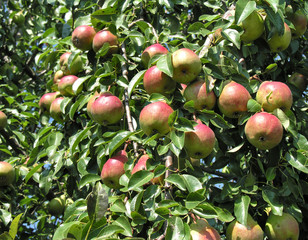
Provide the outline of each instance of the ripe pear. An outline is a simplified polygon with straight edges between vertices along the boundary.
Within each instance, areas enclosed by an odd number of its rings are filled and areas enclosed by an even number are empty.
[[[298,240],[299,236],[299,225],[296,219],[291,215],[287,213],[283,213],[282,216],[275,215],[271,213],[270,213],[265,226],[265,232],[269,240],[286,240],[284,239],[293,240]]]
[[[92,49],[92,45],[93,39],[96,33],[95,29],[93,27],[86,25],[81,25],[74,29],[74,30],[72,34],[72,41],[74,46],[79,49],[86,51],[86,50],[90,50]]]
[[[141,170],[147,170],[146,166],[147,160],[148,162],[149,156],[146,154],[141,156],[137,163],[132,170],[131,174],[133,175],[135,173]],[[158,184],[163,185],[164,181],[164,174],[163,174],[150,180],[154,184]]]
[[[97,91],[90,97],[90,98],[87,104],[87,113],[89,117],[93,120],[92,113],[91,115],[92,107],[92,106],[94,102],[100,95]]]
[[[150,59],[156,55],[164,55],[168,53],[169,52],[167,48],[158,43],[156,43],[146,48],[143,52],[141,56],[141,61],[146,68],[147,68],[149,63]]]
[[[226,233],[226,239],[229,240],[263,240],[264,238],[264,234],[262,229],[258,223],[249,215],[248,214],[247,222],[247,226],[244,225],[240,223],[236,220],[233,221],[228,225]]]
[[[117,52],[118,50],[118,37],[109,31],[104,29],[96,33],[96,34],[93,39],[92,47],[95,52],[97,52],[102,48],[105,43],[108,43],[109,45],[109,49],[107,54],[112,54]]]
[[[173,109],[167,104],[164,102],[158,101],[160,102],[154,102],[149,104],[142,109],[140,113],[139,120],[140,126],[144,133],[149,136],[153,134],[158,133],[161,135],[165,135],[166,134],[170,131],[170,127],[168,123],[168,119],[171,113],[173,113]]]
[[[49,113],[51,104],[60,94],[59,92],[54,92],[50,93],[45,93],[41,98],[39,102],[39,106],[42,112],[46,112],[45,111]]]
[[[125,173],[124,166],[124,164],[128,161],[127,154],[124,150],[115,154],[113,157],[109,158],[103,166],[101,173],[101,177],[104,184],[110,188],[117,189],[121,188],[122,187],[119,182],[120,177]]]
[[[79,79],[77,76],[73,75],[68,75],[61,78],[58,84],[58,89],[61,94],[61,95],[69,97],[71,96],[75,96],[79,94],[82,90],[82,85],[80,85],[76,92],[76,94],[73,90],[73,84]]]
[[[207,157],[213,150],[215,143],[215,135],[212,129],[207,126],[200,121],[198,121],[198,125],[194,126],[194,131],[186,132],[185,131],[185,136],[184,147],[189,157],[196,159],[199,159]]]
[[[276,81],[264,81],[260,86],[257,92],[256,97],[257,102],[261,104],[264,110],[270,112],[274,111],[277,107],[284,111],[290,110],[291,106],[292,106],[293,100],[292,93],[290,89],[285,83]]]
[[[200,58],[199,57],[195,52],[187,48],[182,48],[175,51],[172,55],[173,75],[173,79],[177,82],[187,84],[197,78],[197,77],[201,71],[201,67],[202,67]]]
[[[216,229],[211,226],[205,219],[199,219],[195,222],[197,223],[192,223],[190,226],[190,231],[191,239],[194,240],[220,240],[221,238],[219,234]]]
[[[176,88],[176,82],[170,77],[163,72],[158,69],[156,65],[148,69],[145,74],[143,79],[143,83],[145,91],[149,94],[155,93],[159,93],[163,95],[168,95],[174,92]]]
[[[61,102],[65,99],[63,97],[59,97],[57,98],[51,103],[50,110],[50,116],[55,120],[58,122],[63,122],[63,114],[60,107]]]
[[[289,27],[285,22],[284,24],[284,33],[283,35],[279,35],[278,32],[274,33],[270,40],[267,42],[270,48],[271,52],[275,53],[278,52],[283,51],[288,48],[289,44],[290,46],[292,36],[291,31]]]
[[[120,121],[124,114],[124,107],[121,100],[116,96],[109,92],[106,92],[99,95],[95,100],[92,105],[91,110],[91,115],[94,121],[102,125],[107,125],[114,124]]]
[[[208,92],[207,89],[206,82],[200,79],[191,83],[185,88],[184,92],[184,96],[187,102],[188,101],[194,101],[194,108],[197,110],[201,110],[205,109],[210,110],[214,108],[216,101],[216,97],[213,91],[212,90]]]
[[[57,70],[54,76],[53,81],[54,84],[58,84],[62,77],[64,77],[64,74],[62,70],[58,70],[58,72]]]
[[[247,112],[247,103],[250,98],[251,100],[251,96],[250,94],[246,88],[240,84],[233,81],[231,81],[231,82],[225,85],[218,99],[218,106],[220,111],[226,116],[230,118],[237,118],[241,116],[244,112]]]
[[[278,145],[281,141],[283,136],[283,129],[282,125],[280,121],[276,116],[266,112],[260,112],[253,115],[247,122],[245,126],[245,134],[248,141],[254,146],[259,149],[264,150],[268,150],[273,148]]]
[[[257,39],[262,36],[263,33],[265,28],[264,27],[264,21],[260,14],[255,10],[239,25],[243,28],[244,32],[240,37],[243,42],[249,43]]]

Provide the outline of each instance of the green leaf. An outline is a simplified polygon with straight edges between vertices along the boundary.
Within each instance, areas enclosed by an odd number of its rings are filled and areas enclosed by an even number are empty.
[[[281,216],[283,211],[283,206],[279,200],[279,197],[276,190],[272,189],[268,187],[265,187],[262,191],[262,196],[264,200],[265,201],[269,204],[273,213],[273,214]]]
[[[71,137],[69,143],[70,141],[70,153],[73,155],[75,153],[76,149],[81,141],[85,139],[87,136],[89,131],[93,126],[86,128],[78,133],[74,135]]]
[[[292,166],[300,171],[305,173],[308,174],[308,166],[307,157],[305,155],[298,151],[297,152],[293,151],[292,152],[288,152],[285,157],[286,157],[286,159]]]
[[[187,190],[186,185],[184,180],[182,176],[177,174],[172,174],[166,179],[164,180],[172,184],[173,184],[179,188],[180,190],[185,191]]]
[[[77,226],[80,227],[81,230],[83,224],[84,223],[82,223],[78,221],[74,221],[72,222],[64,223],[62,224],[57,228],[53,237],[53,240],[57,240],[67,238],[71,227]]]
[[[85,101],[84,100],[85,96],[81,96],[71,107],[69,113],[69,117],[71,120],[75,120],[74,117],[75,114],[78,109],[80,109],[81,103]]]
[[[0,240],[14,240],[8,232],[3,232],[0,236]]]
[[[273,181],[275,179],[276,175],[276,168],[272,167],[266,169],[266,174],[265,174],[267,181]]]
[[[96,174],[88,174],[84,176],[83,176],[80,181],[79,183],[79,187],[80,189],[84,187],[84,186],[93,182],[95,182],[101,180],[101,177]]]
[[[119,199],[115,201],[110,208],[110,211],[115,212],[125,213],[126,212],[126,208],[122,200],[120,199]]]
[[[247,103],[247,106],[248,112],[253,112],[253,113],[261,111],[262,106],[255,100],[253,99],[249,99]]]
[[[81,77],[77,79],[74,83],[72,87],[73,92],[76,94],[80,91],[81,91],[82,85],[84,82],[88,80],[91,76],[92,75],[88,75],[88,76]]]
[[[273,64],[268,65],[265,70],[263,74],[265,73],[269,73],[274,72],[276,71],[278,67],[277,63],[273,63]]]
[[[111,155],[128,139],[133,135],[137,133],[137,132],[124,131],[120,131],[112,140],[109,144],[108,147],[109,155]]]
[[[185,174],[183,174],[182,177],[186,186],[186,188],[187,188],[189,192],[194,192],[198,190],[203,188],[201,182],[195,177],[191,175]]]
[[[281,109],[278,108],[274,110],[273,113],[278,118],[285,129],[288,130],[288,128],[290,125],[290,121],[288,117]]]
[[[240,49],[241,43],[240,38],[240,34],[237,30],[233,29],[227,29],[222,31],[222,36],[226,39],[233,43],[238,49]]]
[[[144,74],[145,74],[146,70],[143,70],[141,71],[134,76],[130,81],[128,87],[128,96],[130,97],[135,88],[143,78]]]
[[[205,196],[197,191],[198,192],[193,192],[189,193],[186,199],[185,206],[188,209],[192,209],[196,207],[202,202],[206,199]]]
[[[9,233],[13,240],[14,238],[15,240],[16,234],[17,236],[19,221],[20,219],[23,214],[22,212],[21,214],[20,214],[14,218],[10,226]]]
[[[178,110],[174,111],[169,115],[168,120],[168,124],[171,128],[173,126],[176,121],[178,117]]]
[[[142,171],[137,171],[137,172],[133,174],[129,181],[128,186],[128,190],[133,190],[137,189],[141,186],[142,186],[147,183],[154,177],[154,173],[146,170],[140,170]]]
[[[166,239],[175,240],[183,239],[188,240],[192,239],[191,238],[190,233],[190,229],[188,225],[185,222],[185,225],[180,217],[172,216],[174,217],[172,217],[168,219],[168,225],[166,235]]]
[[[183,117],[179,117],[175,123],[173,127],[179,131],[184,131],[184,132],[188,131],[192,131],[194,130],[194,126],[192,122],[189,120]]]
[[[168,54],[161,56],[158,61],[156,65],[159,70],[163,72],[167,75],[171,77],[172,79],[173,75],[173,68],[171,56],[173,55],[170,53],[169,53]]]
[[[173,130],[172,129],[170,136],[171,139],[173,143],[178,149],[182,149],[184,146],[185,137],[185,133],[181,131]]]
[[[26,175],[25,180],[26,184],[29,180],[33,175],[33,174],[37,172],[39,168],[40,169],[43,165],[44,167],[45,163],[42,163],[40,164],[35,167],[30,170],[32,171],[28,171],[30,172]]]
[[[88,195],[87,200],[87,208],[88,214],[90,219],[94,219],[96,222],[102,219],[104,216],[108,208],[108,195],[103,187],[101,183],[97,183],[93,189],[93,191]]]
[[[237,221],[244,225],[247,225],[248,211],[250,203],[251,200],[249,196],[245,195],[238,198],[236,199],[234,205],[234,213],[236,217]]]
[[[240,0],[236,2],[235,15],[235,23],[238,24],[245,20],[252,12],[256,10],[256,2],[254,1],[242,0]]]
[[[106,239],[106,237],[110,237],[115,234],[118,233],[122,233],[126,230],[121,227],[117,225],[107,225],[107,226],[103,228],[97,236],[98,237],[97,240],[102,239]]]
[[[119,226],[123,229],[125,230],[120,234],[122,234],[126,236],[131,236],[133,235],[132,230],[130,223],[127,218],[128,217],[122,216],[121,216],[117,218],[116,221],[113,222],[113,225],[115,225]]]

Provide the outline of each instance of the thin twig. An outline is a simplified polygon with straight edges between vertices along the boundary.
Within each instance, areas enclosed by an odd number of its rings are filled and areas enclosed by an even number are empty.
[[[232,174],[231,174],[220,172],[214,169],[212,169],[208,167],[200,166],[201,170],[205,172],[219,176],[224,178],[231,179],[237,179],[238,177]]]
[[[124,95],[124,101],[126,116],[128,124],[128,127],[130,132],[134,132],[135,131],[132,120],[131,113],[129,105],[129,101],[128,90],[129,89],[125,88]],[[122,72],[122,76],[129,82],[128,76],[128,72],[126,64],[126,62],[122,62],[121,66]],[[121,44],[122,55],[126,61],[128,61],[126,53],[125,45],[124,41],[122,45]],[[137,158],[138,155],[138,146],[136,142],[134,140],[133,143],[134,153]]]

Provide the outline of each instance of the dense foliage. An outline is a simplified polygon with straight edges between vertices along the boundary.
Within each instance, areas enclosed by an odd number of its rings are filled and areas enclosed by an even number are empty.
[[[121,239],[128,237],[147,239],[190,239],[190,225],[198,218],[206,218],[225,240],[227,225],[235,219],[246,225],[249,213],[263,230],[270,210],[276,216],[288,211],[299,223],[301,240],[308,235],[308,135],[307,90],[301,91],[287,81],[295,71],[308,76],[307,44],[308,32],[298,38],[293,38],[288,49],[273,54],[266,42],[276,31],[284,33],[284,21],[294,30],[294,25],[287,19],[286,6],[291,4],[294,10],[301,9],[308,15],[308,2],[303,0],[286,1],[270,0],[248,1],[209,0],[107,0],[103,1],[73,0],[5,0],[0,2],[0,108],[7,116],[7,126],[0,130],[0,160],[8,162],[15,168],[15,180],[13,184],[0,187],[0,239]],[[149,62],[170,76],[174,75],[171,54],[181,48],[188,48],[196,52],[201,59],[202,69],[199,76],[219,98],[226,81],[232,80],[244,86],[253,98],[248,103],[248,111],[237,118],[227,118],[219,109],[217,105],[211,110],[204,109],[196,111],[192,101],[187,102],[182,93],[182,87],[178,82],[175,92],[165,96],[156,93],[148,94],[144,89],[142,80],[147,68],[141,61],[141,55],[145,48],[158,42],[169,50],[169,54],[154,58]],[[283,137],[279,145],[269,150],[259,150],[249,143],[244,132],[245,124],[252,115],[262,110],[262,106],[256,101],[256,94],[261,83],[268,80],[286,82],[293,94],[293,103],[291,109],[284,112],[280,108],[273,111],[283,125]],[[59,57],[66,52],[72,52],[68,64],[80,56],[83,63],[83,70],[77,74],[78,79],[73,86],[75,93],[81,85],[83,90],[76,96],[65,97],[61,104],[64,119],[56,121],[38,107],[40,99],[45,93],[58,91],[53,76],[60,68]],[[107,126],[101,125],[92,120],[87,113],[87,103],[95,92],[108,91],[120,99],[125,107],[125,113],[121,121]],[[103,46],[98,52],[80,50],[74,47],[71,38],[73,30],[80,25],[91,25],[97,30],[107,28],[118,37],[119,49],[115,54],[108,54],[109,44]],[[184,147],[185,133],[193,130],[195,119],[199,119],[213,130],[216,138],[214,151],[198,163],[190,160]],[[168,103],[174,111],[169,118],[170,132],[164,136],[157,134],[146,136],[140,127],[139,116],[142,109],[151,102],[159,101]],[[109,189],[101,180],[100,174],[105,162],[117,152],[125,148],[129,159],[125,164],[125,173],[120,179],[121,189]],[[260,10],[265,20],[265,34],[249,44],[241,41],[242,28],[240,24],[255,9]],[[146,169],[133,176],[131,171],[138,160],[146,152],[150,158]],[[153,177],[166,176],[164,184],[148,183]],[[50,210],[49,202],[58,197],[52,208],[60,207],[59,212]],[[65,210],[62,214],[61,204],[65,204]],[[215,30],[222,28],[221,35]]]

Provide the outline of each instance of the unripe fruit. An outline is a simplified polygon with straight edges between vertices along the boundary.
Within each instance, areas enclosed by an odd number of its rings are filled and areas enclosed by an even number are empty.
[[[62,70],[59,70],[55,73],[53,81],[54,84],[58,84],[62,77],[64,77],[64,74]]]
[[[282,216],[275,215],[271,213],[267,220],[265,227],[265,232],[269,239],[270,240],[298,240],[299,236],[299,225],[296,219],[291,215],[287,213],[283,213]]]
[[[278,32],[274,33],[274,34],[268,42],[268,44],[270,48],[270,50],[274,53],[278,52],[283,51],[288,48],[289,44],[290,46],[292,36],[291,31],[289,27],[286,23],[284,23],[284,27],[285,27],[283,35],[279,35]]]
[[[257,11],[254,11],[240,24],[244,31],[244,32],[240,37],[242,41],[248,43],[253,41],[259,38],[263,34],[264,30],[264,23],[263,19]]]
[[[60,197],[55,197],[57,198],[54,198],[49,202],[47,207],[50,214],[54,216],[59,216],[63,214],[65,207],[65,201],[64,199]]]
[[[140,113],[139,120],[140,126],[144,133],[149,136],[153,134],[158,133],[161,135],[165,135],[166,134],[170,131],[170,127],[168,123],[168,119],[171,113],[173,113],[173,109],[167,104],[164,102],[154,102],[149,104],[142,109]]]
[[[7,186],[13,183],[15,178],[15,171],[13,167],[10,163],[2,161],[0,161],[0,186]]]
[[[278,145],[281,141],[283,136],[283,128],[281,123],[277,117],[269,113],[265,112],[261,112],[253,115],[247,122],[245,126],[245,134],[248,141],[254,146],[259,149],[264,150],[268,150],[273,148]]]
[[[75,29],[72,34],[72,39],[73,45],[77,48],[85,51],[88,50],[92,49],[92,45],[93,39],[96,33],[96,32],[93,27],[85,25],[81,25],[76,28]]]
[[[5,113],[1,111],[0,112],[0,129],[4,129],[6,127],[7,123],[7,117]]]
[[[296,87],[302,92],[306,90],[308,82],[308,78],[304,75],[300,73],[294,72],[296,73],[294,73],[288,78],[288,82],[292,84]]]
[[[19,27],[23,25],[25,22],[25,16],[24,16],[22,11],[21,11],[17,13],[13,16],[13,22],[19,26]]]
[[[62,54],[60,58],[60,62],[59,62],[61,69],[62,70],[64,75],[75,75],[79,73],[83,68],[83,63],[81,58],[79,55],[72,61],[70,65],[69,64],[69,58],[72,53],[68,52]]]

